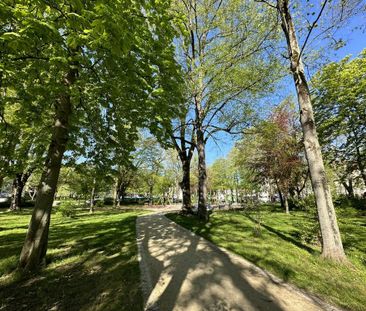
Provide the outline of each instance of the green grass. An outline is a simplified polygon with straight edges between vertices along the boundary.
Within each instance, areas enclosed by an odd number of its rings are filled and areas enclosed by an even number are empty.
[[[241,212],[217,212],[212,214],[209,223],[199,222],[196,217],[173,214],[168,215],[169,218],[218,245],[234,252],[283,279],[319,296],[329,302],[351,310],[366,310],[366,224],[365,217],[359,215],[353,209],[348,209],[339,213],[338,217],[345,249],[350,262],[348,266],[341,265],[324,260],[320,257],[320,249],[318,245],[306,244],[301,238],[304,230],[313,224],[314,220],[304,212],[295,212],[290,215],[286,215],[281,212],[275,212],[265,211],[260,214],[262,225],[258,236],[258,227],[254,221],[259,216],[255,213]]]
[[[0,310],[142,310],[142,297],[139,286],[139,267],[137,259],[137,252],[135,228],[136,217],[145,212],[139,211],[129,211],[105,210],[98,211],[91,215],[87,213],[78,213],[75,218],[63,218],[58,214],[52,215],[47,260],[47,266],[42,269],[39,274],[32,276],[23,276],[15,270],[30,217],[30,211],[25,211],[15,214],[7,212],[0,212]]]

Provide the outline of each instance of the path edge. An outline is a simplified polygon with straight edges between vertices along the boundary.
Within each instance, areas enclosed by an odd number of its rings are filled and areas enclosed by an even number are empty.
[[[136,239],[138,252],[138,256],[137,256],[139,264],[140,270],[140,288],[142,292],[143,300],[143,311],[160,311],[159,307],[157,303],[151,304],[153,305],[148,305],[148,301],[151,291],[152,293],[153,287],[148,266],[144,257],[144,252],[142,244],[143,237],[141,231],[139,227],[139,222],[142,217],[150,216],[151,214],[146,215],[138,216],[136,220]]]

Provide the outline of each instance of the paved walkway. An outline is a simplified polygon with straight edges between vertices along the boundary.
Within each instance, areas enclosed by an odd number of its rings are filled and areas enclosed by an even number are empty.
[[[146,305],[146,310],[159,310],[163,311],[180,310],[188,311],[209,310],[225,311],[230,310],[241,310],[245,311],[260,310],[278,311],[287,310],[295,311],[338,310],[304,294],[295,288],[284,283],[240,257],[221,249],[174,223],[161,214],[151,214],[137,218],[137,236],[140,255],[140,265],[142,272],[142,282]]]

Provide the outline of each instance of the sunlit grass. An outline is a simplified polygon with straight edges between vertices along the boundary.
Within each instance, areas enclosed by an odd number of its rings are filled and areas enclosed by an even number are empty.
[[[30,211],[23,211],[19,213],[0,212],[0,310],[132,310],[142,310],[142,299],[140,289],[135,228],[136,217],[145,212],[139,211],[104,210],[98,211],[91,215],[87,212],[79,212],[75,218],[64,218],[58,214],[52,215],[46,266],[37,275],[29,276],[21,275],[16,269],[19,256],[25,236],[30,216]]]
[[[194,217],[189,217],[172,214],[168,215],[172,220],[215,243],[236,253],[285,280],[311,292],[334,304],[353,310],[366,310],[366,229],[365,217],[351,213],[343,212],[338,216],[345,249],[351,264],[347,266],[334,263],[321,259],[319,246],[303,242],[299,237],[304,224],[310,224],[314,221],[309,215],[303,212],[297,212],[287,216],[283,213],[265,211],[260,214],[262,224],[259,235],[257,231],[258,227],[253,219],[258,216],[254,213],[234,212],[221,212],[213,213],[209,223],[205,224],[199,221]]]

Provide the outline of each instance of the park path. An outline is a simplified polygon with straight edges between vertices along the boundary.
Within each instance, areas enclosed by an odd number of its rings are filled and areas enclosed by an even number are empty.
[[[137,219],[137,237],[142,277],[142,284],[145,300],[145,310],[164,311],[178,310],[191,311],[202,310],[212,311],[240,310],[244,311],[261,310],[277,311],[288,310],[294,311],[339,310],[313,297],[308,296],[292,286],[288,285],[240,257],[218,247],[169,220],[161,212],[142,216]]]

